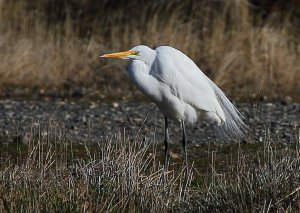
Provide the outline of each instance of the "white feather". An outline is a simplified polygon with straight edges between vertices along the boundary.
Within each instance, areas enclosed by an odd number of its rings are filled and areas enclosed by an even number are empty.
[[[224,136],[228,138],[240,138],[244,137],[245,133],[248,129],[248,128],[242,119],[243,117],[236,107],[233,105],[222,91],[216,84],[207,77],[207,81],[208,80],[216,95],[218,101],[224,113],[226,122],[218,128],[220,130],[219,133],[222,136]]]
[[[131,79],[141,92],[154,101],[166,117],[180,122],[183,121],[187,123],[195,123],[199,117],[207,119],[218,124],[221,134],[227,138],[242,137],[246,126],[242,120],[239,112],[223,93],[220,88],[213,83],[197,66],[190,58],[177,49],[167,46],[161,46],[154,50],[146,46],[140,45],[132,49],[140,54],[128,56],[131,60],[129,65],[128,72]]]

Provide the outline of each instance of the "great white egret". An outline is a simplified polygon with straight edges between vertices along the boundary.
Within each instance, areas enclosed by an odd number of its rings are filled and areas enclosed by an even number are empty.
[[[106,54],[99,57],[112,58],[130,59],[128,70],[129,77],[140,91],[154,102],[165,116],[165,138],[164,142],[165,150],[164,154],[165,158],[164,165],[166,169],[168,165],[168,142],[169,138],[168,129],[168,119],[178,121],[181,125],[183,136],[182,143],[185,162],[187,162],[185,123],[195,123],[199,117],[204,118],[217,124],[221,133],[228,138],[239,137],[243,137],[246,126],[242,120],[239,112],[223,93],[219,87],[204,74],[190,58],[180,51],[169,46],[160,46],[154,50],[144,45],[138,45],[129,51]]]

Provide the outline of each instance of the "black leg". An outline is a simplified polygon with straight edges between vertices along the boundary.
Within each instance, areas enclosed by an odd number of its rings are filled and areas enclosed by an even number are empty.
[[[183,148],[184,160],[187,166],[187,150],[186,145],[187,141],[186,138],[185,125],[183,119],[181,122],[182,131],[183,135],[182,144]]]
[[[169,139],[168,126],[168,119],[169,118],[165,117],[165,137],[164,144],[165,148],[164,155],[164,167],[165,173],[168,169],[169,158],[168,143]]]

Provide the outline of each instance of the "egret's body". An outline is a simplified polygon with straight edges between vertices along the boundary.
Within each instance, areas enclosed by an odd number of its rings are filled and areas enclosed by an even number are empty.
[[[214,92],[206,78],[207,78],[196,65],[193,61],[180,51],[168,46],[163,46],[153,50],[147,47],[138,47],[145,49],[150,60],[146,62],[139,60],[132,60],[129,65],[128,73],[130,78],[141,91],[145,95],[155,102],[159,108],[167,118],[178,121],[183,120],[188,123],[195,123],[200,115],[211,118],[211,120],[220,124],[225,121],[225,116]]]
[[[166,131],[165,144],[167,150],[168,133],[167,129],[168,125],[168,118],[180,122],[183,130],[183,145],[185,150],[186,139],[185,134],[184,123],[195,123],[199,117],[215,123],[220,127],[221,132],[230,137],[234,136],[239,137],[243,135],[243,129],[245,125],[241,119],[238,111],[222,92],[197,66],[190,58],[177,49],[167,46],[163,46],[159,47],[154,50],[144,45],[139,45],[126,52],[115,53],[103,55],[102,57],[113,58],[119,58],[130,59],[128,70],[129,77],[141,92],[153,101],[158,107],[165,117],[165,123]],[[166,150],[166,155],[169,153]]]

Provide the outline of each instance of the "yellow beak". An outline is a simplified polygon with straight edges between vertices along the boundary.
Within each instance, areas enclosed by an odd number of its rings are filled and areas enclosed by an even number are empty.
[[[124,58],[130,55],[136,55],[136,51],[130,50],[129,51],[119,52],[115,53],[105,54],[99,57],[110,58]]]

